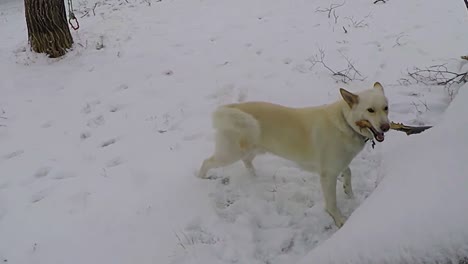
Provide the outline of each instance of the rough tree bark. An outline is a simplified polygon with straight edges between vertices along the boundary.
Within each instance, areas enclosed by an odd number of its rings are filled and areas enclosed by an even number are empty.
[[[66,12],[64,0],[24,0],[25,7],[25,11],[28,33],[28,40],[33,51],[39,53],[46,53],[52,58],[60,57],[66,53],[67,49],[71,48],[73,41],[67,22]]]

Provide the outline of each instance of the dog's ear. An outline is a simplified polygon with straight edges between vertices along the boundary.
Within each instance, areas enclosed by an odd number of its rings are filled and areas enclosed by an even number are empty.
[[[359,100],[359,96],[348,91],[342,88],[340,88],[340,92],[343,98],[346,102],[352,109],[353,105],[358,104]]]
[[[381,90],[383,92],[384,92],[384,88],[383,87],[380,83],[381,82],[375,82],[373,86],[373,88]]]

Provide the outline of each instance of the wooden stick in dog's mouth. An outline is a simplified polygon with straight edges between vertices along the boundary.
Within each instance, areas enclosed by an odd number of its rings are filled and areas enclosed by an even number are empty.
[[[362,128],[366,128],[370,130],[372,133],[375,139],[379,142],[383,142],[385,138],[384,135],[384,133],[376,130],[371,124],[368,120],[361,120],[356,122],[356,125],[362,129]]]
[[[432,127],[433,126],[417,126],[419,127],[412,126],[408,126],[401,123],[390,122],[390,128],[393,130],[404,132],[408,135],[417,134],[418,134]],[[361,120],[356,122],[356,125],[361,128],[367,128],[371,130],[375,137],[374,129],[368,120]]]

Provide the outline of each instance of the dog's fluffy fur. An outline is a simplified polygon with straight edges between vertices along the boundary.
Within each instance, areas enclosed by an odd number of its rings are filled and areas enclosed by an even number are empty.
[[[336,186],[337,178],[342,172],[344,180],[344,192],[352,198],[351,172],[348,166],[355,156],[363,149],[366,139],[375,139],[380,142],[384,140],[383,133],[389,130],[388,105],[382,85],[376,81],[373,88],[355,94],[340,88],[342,99],[330,104],[322,106],[299,108],[293,108],[265,102],[248,102],[221,106],[213,114],[213,125],[216,130],[216,143],[214,155],[204,161],[199,171],[199,178],[206,178],[208,170],[229,165],[242,159],[246,168],[255,176],[255,171],[252,161],[257,154],[267,152],[295,162],[306,170],[319,173],[326,211],[330,214],[338,228],[344,224],[345,220],[337,206],[336,199]],[[366,120],[373,126],[366,129],[361,128],[355,123],[361,120]]]

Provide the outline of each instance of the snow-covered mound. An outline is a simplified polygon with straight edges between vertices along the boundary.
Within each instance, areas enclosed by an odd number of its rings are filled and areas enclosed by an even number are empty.
[[[410,136],[386,150],[381,173],[385,177],[374,191],[354,212],[345,225],[330,238],[304,258],[301,263],[360,263],[413,263],[458,263],[458,259],[468,256],[468,191],[468,117],[468,83],[460,91],[447,110],[442,121],[434,127],[418,136]]]

